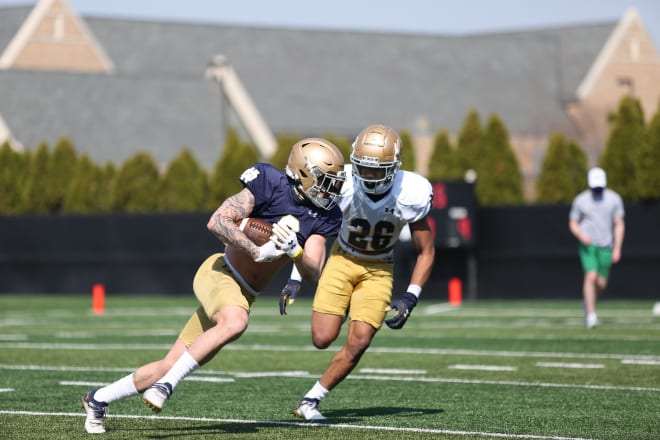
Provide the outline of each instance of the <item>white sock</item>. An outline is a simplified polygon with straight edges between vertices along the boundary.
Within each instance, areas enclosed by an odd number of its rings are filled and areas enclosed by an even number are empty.
[[[304,397],[311,399],[316,399],[320,401],[324,399],[328,395],[330,391],[321,385],[318,380],[315,384],[308,392]]]
[[[107,386],[101,388],[96,391],[94,395],[94,400],[101,402],[109,403],[131,396],[138,394],[138,393],[133,380],[134,373],[133,373],[120,379]]]
[[[191,355],[186,350],[167,373],[162,378],[157,381],[159,383],[170,383],[173,389],[177,386],[178,383],[191,373],[197,369],[199,365]]]

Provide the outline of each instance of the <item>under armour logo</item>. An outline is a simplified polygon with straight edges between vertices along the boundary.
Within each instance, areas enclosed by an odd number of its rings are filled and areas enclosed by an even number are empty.
[[[310,209],[309,211],[308,209],[308,214],[312,216],[314,218],[318,218],[318,213]]]
[[[394,213],[395,211],[395,209],[393,208],[386,208],[384,209],[385,213]]]

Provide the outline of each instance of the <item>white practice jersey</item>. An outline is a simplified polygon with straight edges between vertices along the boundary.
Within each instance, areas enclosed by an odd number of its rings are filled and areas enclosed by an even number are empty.
[[[342,189],[342,195],[339,204],[343,214],[343,218],[338,240],[341,248],[345,251],[357,257],[372,259],[382,259],[391,256],[393,248],[404,226],[419,221],[427,215],[430,209],[433,196],[431,184],[427,179],[415,173],[401,170],[396,173],[392,187],[380,200],[374,201],[360,189],[351,172],[351,165],[346,165],[346,180]]]

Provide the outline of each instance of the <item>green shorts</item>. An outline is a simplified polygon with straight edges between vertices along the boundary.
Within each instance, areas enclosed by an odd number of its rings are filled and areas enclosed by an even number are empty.
[[[610,268],[612,264],[612,249],[599,247],[592,245],[587,245],[579,244],[579,254],[584,272],[595,271],[603,278],[608,279]]]

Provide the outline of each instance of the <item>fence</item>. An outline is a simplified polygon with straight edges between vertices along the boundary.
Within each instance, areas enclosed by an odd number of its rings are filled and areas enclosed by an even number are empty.
[[[222,244],[205,228],[210,213],[167,215],[11,216],[0,217],[0,293],[89,293],[94,284],[104,284],[108,293],[137,294],[190,294],[194,271],[207,255],[222,250]],[[473,246],[453,248],[438,246],[435,269],[423,296],[433,299],[446,299],[449,278],[462,278],[466,298],[487,299],[528,298],[580,298],[582,274],[575,241],[568,231],[568,206],[529,206],[476,209]],[[660,203],[626,205],[626,232],[622,261],[613,267],[607,296],[615,298],[660,299]],[[414,253],[409,242],[398,245],[395,262],[395,295],[407,286],[414,261]],[[286,268],[263,294],[277,295],[286,280]],[[309,285],[303,293],[311,294]]]

